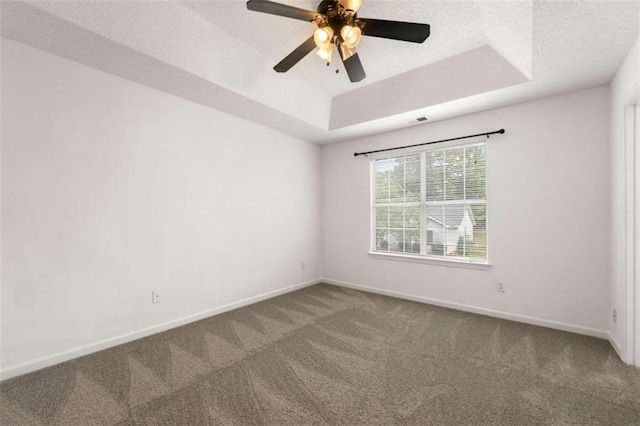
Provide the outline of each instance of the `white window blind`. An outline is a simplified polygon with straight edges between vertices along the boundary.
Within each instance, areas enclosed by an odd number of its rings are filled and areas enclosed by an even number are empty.
[[[372,251],[416,255],[485,263],[487,259],[486,180],[486,159],[484,142],[467,145],[425,151],[415,154],[378,159],[372,162],[374,181]]]

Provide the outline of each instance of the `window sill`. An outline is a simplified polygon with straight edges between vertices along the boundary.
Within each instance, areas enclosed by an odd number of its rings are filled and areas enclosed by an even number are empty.
[[[417,256],[404,254],[388,253],[369,251],[369,257],[385,260],[410,262],[427,264],[450,267],[471,269],[486,270],[490,269],[492,265],[486,263],[482,263],[449,259],[440,259],[421,256]]]

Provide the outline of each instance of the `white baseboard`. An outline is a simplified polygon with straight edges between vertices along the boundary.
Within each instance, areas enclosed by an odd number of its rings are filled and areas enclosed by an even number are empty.
[[[105,339],[61,352],[49,355],[8,367],[0,371],[0,380],[4,380],[31,372],[93,353],[177,327],[225,312],[246,306],[322,282],[321,278],[297,284],[286,288],[265,293],[195,314],[183,317],[147,328]]]
[[[376,288],[335,280],[328,278],[323,278],[321,282],[363,291],[414,301],[457,310],[489,316],[533,325],[555,329],[604,339],[609,339],[609,335],[608,331],[595,329],[527,316],[483,308],[419,296],[412,295],[394,291]]]

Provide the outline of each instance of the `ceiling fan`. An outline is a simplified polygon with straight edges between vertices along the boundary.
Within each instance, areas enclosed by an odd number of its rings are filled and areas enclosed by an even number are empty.
[[[309,38],[273,68],[278,72],[286,72],[317,47],[317,54],[329,63],[335,46],[339,53],[351,82],[359,82],[366,77],[364,69],[355,49],[360,41],[362,35],[419,43],[423,42],[430,36],[430,26],[426,24],[361,18],[356,15],[364,0],[322,0],[319,4],[316,12],[265,0],[249,0],[246,5],[249,10],[312,22],[317,26],[313,36]]]

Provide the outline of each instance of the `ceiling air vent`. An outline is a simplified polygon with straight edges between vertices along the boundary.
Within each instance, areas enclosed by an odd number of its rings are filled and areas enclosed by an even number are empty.
[[[415,124],[423,123],[427,122],[428,118],[426,117],[418,117],[418,118],[407,121],[406,124],[412,125]]]

